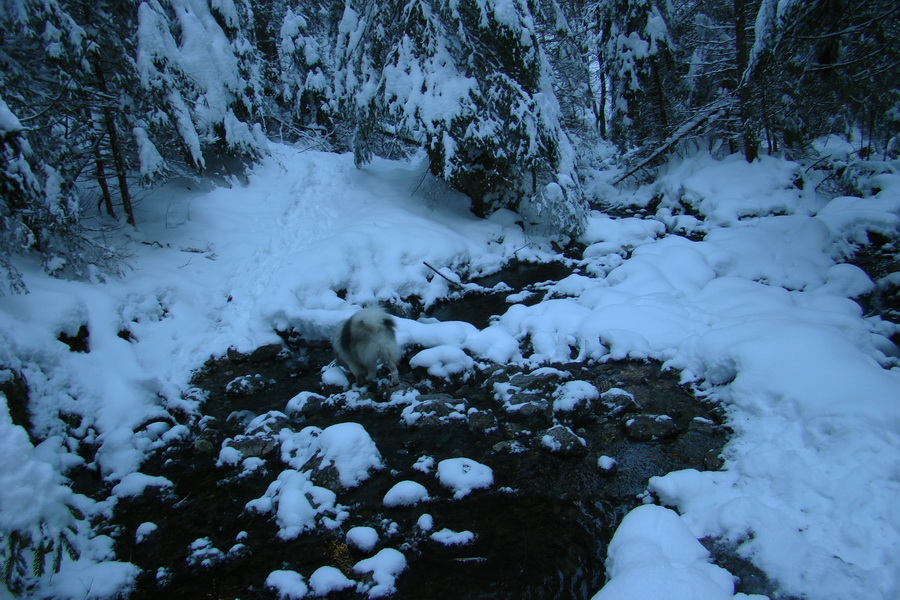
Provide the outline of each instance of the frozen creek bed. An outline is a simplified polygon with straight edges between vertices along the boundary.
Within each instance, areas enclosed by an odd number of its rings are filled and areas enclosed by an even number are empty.
[[[434,379],[422,369],[402,370],[401,385],[348,389],[323,387],[321,369],[331,361],[330,350],[288,343],[210,362],[195,378],[192,394],[203,399],[201,418],[192,417],[187,435],[147,461],[133,492],[118,503],[112,525],[118,555],[143,569],[131,598],[266,598],[326,595],[330,597],[469,598],[589,598],[603,586],[605,549],[624,514],[641,503],[649,477],[687,468],[706,470],[721,467],[720,451],[728,435],[720,408],[704,403],[654,363],[560,364],[529,370],[488,364],[466,380]],[[711,540],[712,553],[742,580],[738,590],[761,593],[770,591],[764,577]]]

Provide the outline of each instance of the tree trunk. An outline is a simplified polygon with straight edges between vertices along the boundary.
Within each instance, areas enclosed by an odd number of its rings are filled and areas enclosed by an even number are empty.
[[[739,115],[744,154],[747,161],[751,162],[758,157],[759,144],[753,131],[754,119],[748,68],[749,64],[749,49],[747,35],[747,18],[748,0],[733,0],[735,25],[735,35],[737,66],[737,92]]]
[[[655,57],[651,57],[651,68],[654,81],[656,101],[658,110],[659,119],[663,137],[669,135],[669,128],[664,91],[659,70],[658,62]]]
[[[110,139],[110,148],[112,155],[124,211],[126,215],[126,222],[132,226],[136,224],[128,184],[124,158],[115,123],[113,111],[109,106],[104,106],[103,111],[106,128]],[[99,61],[95,61],[94,64],[99,91],[108,96],[108,91],[105,79],[105,75]]]
[[[602,139],[608,139],[606,114],[607,98],[607,79],[604,71],[601,71],[600,76],[600,104],[598,113],[600,132]]]
[[[101,190],[102,201],[105,206],[107,214],[114,218],[117,218],[113,207],[111,194],[106,179],[105,167],[100,146],[98,145],[95,152],[96,156],[96,174]]]

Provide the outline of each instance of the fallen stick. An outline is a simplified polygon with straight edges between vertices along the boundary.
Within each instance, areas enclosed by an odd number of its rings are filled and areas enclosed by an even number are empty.
[[[434,267],[427,262],[423,260],[423,264],[450,283],[455,286],[462,289],[463,286],[459,283],[450,279],[439,271],[439,270]]]

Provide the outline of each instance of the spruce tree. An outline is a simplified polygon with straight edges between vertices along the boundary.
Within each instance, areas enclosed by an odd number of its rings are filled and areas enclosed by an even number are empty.
[[[340,28],[339,48],[346,61],[337,85],[347,91],[344,101],[355,116],[356,134],[354,142],[358,162],[370,158],[380,137],[388,135],[426,147],[432,173],[472,197],[475,212],[484,215],[504,206],[518,211],[532,228],[558,233],[576,233],[583,223],[584,205],[575,171],[574,150],[561,121],[561,109],[555,93],[553,73],[541,38],[535,3],[522,1],[466,0],[450,3],[415,0],[356,10],[348,3]]]

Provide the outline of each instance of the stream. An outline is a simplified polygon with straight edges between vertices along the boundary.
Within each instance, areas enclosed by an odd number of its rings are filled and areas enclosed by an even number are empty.
[[[196,375],[188,397],[200,401],[202,416],[183,416],[191,432],[148,459],[141,473],[168,478],[174,485],[119,499],[108,533],[116,539],[116,555],[143,569],[130,598],[278,598],[265,580],[272,571],[290,570],[307,578],[322,566],[334,567],[357,585],[329,594],[329,598],[364,598],[372,583],[352,567],[385,547],[402,551],[408,565],[396,579],[396,598],[447,598],[588,599],[604,585],[606,547],[625,514],[646,500],[647,479],[678,469],[721,469],[720,453],[729,435],[721,408],[696,397],[657,363],[637,361],[553,364],[533,370],[520,365],[488,365],[467,378],[445,381],[401,362],[400,386],[344,389],[323,386],[321,372],[333,359],[330,348],[285,334],[285,344],[262,347],[247,355],[234,352],[206,364]],[[324,477],[316,484],[331,489],[348,514],[333,528],[320,527],[283,540],[273,515],[247,509],[247,503],[261,497],[287,466],[282,462],[278,433],[349,422],[362,424],[377,447],[385,466],[355,488],[345,489]],[[465,320],[481,328],[508,308],[506,297],[516,292],[539,302],[543,282],[559,280],[571,271],[560,264],[514,266],[478,283],[487,288],[504,281],[505,293],[471,294],[436,306],[421,316],[446,320]],[[462,456],[492,468],[494,484],[457,499],[422,464]],[[727,547],[710,540],[707,547],[739,577],[738,592],[770,592],[766,579]],[[398,481],[414,481],[428,488],[429,499],[411,505],[385,506],[384,496]],[[569,410],[554,410],[553,397],[567,381],[598,391]],[[441,543],[419,525],[425,512],[433,518],[434,528],[475,534],[467,543]],[[363,550],[347,542],[348,529],[368,526],[379,534],[376,548]],[[238,448],[242,456],[256,458],[253,470],[217,464],[223,445]],[[277,428],[248,437],[247,424],[270,411]],[[301,409],[288,412],[284,408],[302,392],[311,392]],[[416,398],[412,404],[388,400],[400,397]]]

